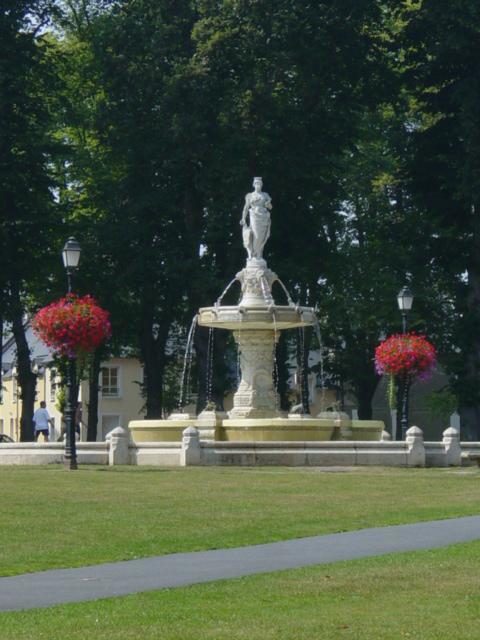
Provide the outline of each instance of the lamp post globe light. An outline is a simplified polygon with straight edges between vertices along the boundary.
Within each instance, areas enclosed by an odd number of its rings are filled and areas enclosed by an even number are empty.
[[[66,436],[65,445],[65,468],[72,470],[77,469],[77,462],[75,432],[75,416],[77,403],[75,377],[76,379],[76,366],[75,357],[69,356],[67,364],[67,383],[65,413]],[[80,244],[72,237],[67,240],[63,248],[62,256],[67,275],[68,294],[72,292],[72,276],[74,271],[78,268],[81,252]]]
[[[404,286],[398,294],[397,299],[398,307],[402,316],[402,329],[404,334],[407,333],[408,327],[408,315],[412,308],[413,304],[413,294],[407,286]],[[409,392],[410,384],[406,377],[401,381],[401,439],[406,440],[406,433],[408,429],[409,415]]]
[[[404,286],[398,294],[397,299],[398,307],[402,315],[402,323],[403,333],[407,333],[407,318],[408,314],[411,310],[413,303],[413,295],[408,287]]]
[[[78,268],[81,252],[81,248],[78,242],[71,236],[64,245],[62,252],[63,263],[67,273],[68,293],[71,293],[72,289],[72,272]]]

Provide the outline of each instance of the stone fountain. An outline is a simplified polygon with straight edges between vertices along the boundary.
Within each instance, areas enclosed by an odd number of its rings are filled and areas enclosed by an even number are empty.
[[[233,408],[229,413],[229,418],[253,418],[260,419],[280,417],[279,404],[274,384],[274,363],[275,347],[282,330],[313,325],[315,321],[314,309],[295,305],[287,293],[288,305],[276,305],[272,293],[272,287],[280,278],[269,269],[263,255],[263,249],[270,235],[270,212],[272,205],[270,196],[262,190],[262,178],[254,178],[254,191],[246,196],[241,222],[244,247],[248,255],[245,268],[235,275],[241,286],[242,298],[237,306],[216,306],[200,308],[198,316],[198,325],[232,331],[239,350],[240,358],[241,381],[234,397]]]
[[[232,331],[239,350],[241,380],[233,400],[233,407],[228,416],[207,409],[198,416],[182,413],[174,413],[166,420],[142,420],[130,422],[133,440],[140,441],[180,441],[183,430],[190,425],[198,428],[203,439],[242,441],[310,441],[337,439],[352,439],[352,421],[344,414],[324,415],[316,417],[293,414],[287,415],[279,409],[279,401],[274,382],[275,348],[282,330],[311,326],[317,323],[314,309],[294,304],[284,285],[273,271],[269,269],[262,250],[270,236],[272,202],[269,194],[263,191],[262,179],[258,177],[253,180],[254,191],[246,195],[241,220],[243,243],[247,253],[246,265],[234,278],[240,283],[242,295],[239,304],[231,306],[221,304],[222,297],[212,306],[200,308],[196,320],[199,326]],[[357,427],[355,439],[363,440],[380,439],[381,423],[374,425],[365,424],[363,429]],[[287,300],[287,305],[276,304],[271,290],[277,282]]]

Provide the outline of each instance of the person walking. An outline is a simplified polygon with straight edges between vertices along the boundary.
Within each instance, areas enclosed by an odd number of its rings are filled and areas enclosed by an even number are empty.
[[[53,421],[48,412],[45,401],[40,401],[40,408],[36,410],[33,416],[34,428],[35,434],[35,441],[38,441],[39,434],[43,434],[45,442],[49,442],[49,423],[52,427],[54,426]]]

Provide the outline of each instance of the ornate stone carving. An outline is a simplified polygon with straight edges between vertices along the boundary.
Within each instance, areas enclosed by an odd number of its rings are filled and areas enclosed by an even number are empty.
[[[245,199],[245,203],[241,219],[243,244],[247,251],[249,259],[254,258],[262,258],[263,254],[263,249],[270,235],[270,227],[271,223],[269,211],[272,209],[272,203],[270,195],[262,191],[263,182],[261,177],[256,177],[253,181],[254,191],[246,195]],[[248,225],[246,219],[248,215],[250,224]]]
[[[232,418],[255,418],[272,417],[277,415],[278,400],[273,383],[274,353],[275,341],[280,336],[272,330],[248,330],[234,332],[234,337],[238,345],[240,353],[241,382],[234,397],[234,406],[228,415]]]
[[[271,291],[272,284],[277,280],[277,275],[267,267],[265,260],[261,259],[251,259],[247,261],[247,265],[243,270],[236,274],[236,279],[240,282],[243,296],[240,304],[244,306],[267,306],[274,303]]]

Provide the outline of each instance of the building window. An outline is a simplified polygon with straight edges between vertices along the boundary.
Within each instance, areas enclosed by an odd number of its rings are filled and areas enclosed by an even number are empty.
[[[51,370],[50,368],[50,400],[51,404],[56,402],[57,392],[57,386],[58,386],[56,381],[57,377],[57,373],[56,369],[52,368]]]
[[[4,419],[0,419],[0,433],[4,433]]]
[[[119,367],[103,367],[101,373],[101,385],[102,395],[105,397],[117,397],[120,395],[119,390]]]

